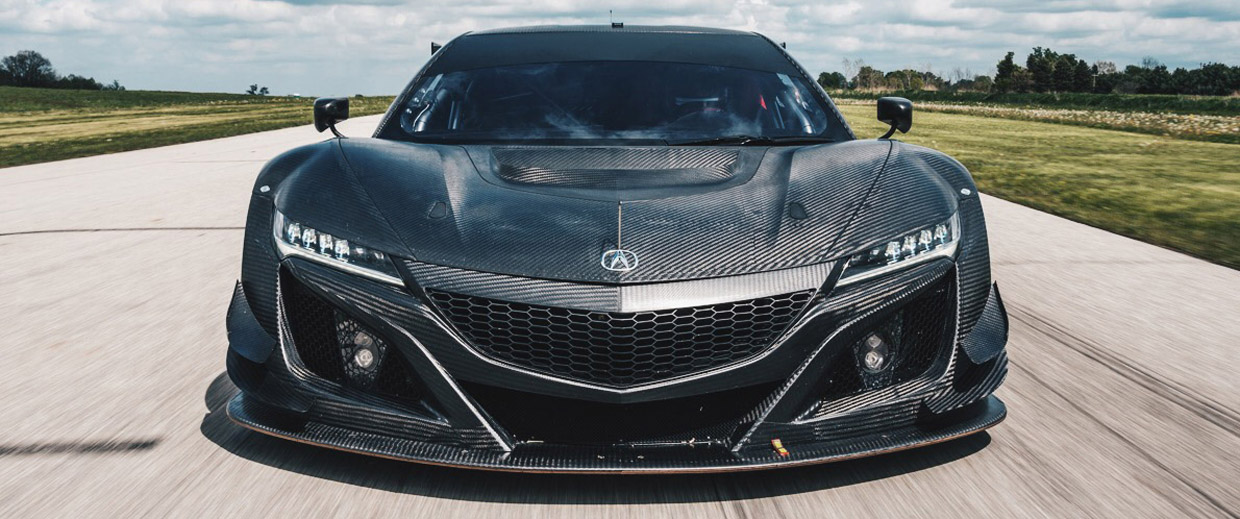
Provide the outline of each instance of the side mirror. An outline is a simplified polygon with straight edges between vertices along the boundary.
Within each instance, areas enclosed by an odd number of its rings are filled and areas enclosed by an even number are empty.
[[[898,97],[884,97],[877,100],[877,120],[891,126],[890,130],[879,139],[889,139],[897,130],[903,133],[907,133],[911,127],[912,123],[913,104],[909,99]]]
[[[329,129],[338,137],[344,137],[335,129],[335,124],[341,121],[349,119],[349,100],[346,96],[341,98],[320,98],[315,100],[313,109],[315,129],[319,132]]]

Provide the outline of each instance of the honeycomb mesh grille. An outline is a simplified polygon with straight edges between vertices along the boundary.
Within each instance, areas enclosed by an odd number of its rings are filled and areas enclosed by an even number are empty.
[[[814,290],[809,290],[764,298],[705,306],[633,313],[611,313],[532,305],[437,291],[427,291],[437,308],[475,348],[492,358],[543,373],[579,381],[616,387],[625,387],[673,378],[730,364],[753,356],[764,350],[793,322],[813,296]]]
[[[305,368],[321,378],[342,384],[344,378],[344,370],[340,358],[333,307],[316,296],[308,289],[287,275],[282,284],[283,309],[293,344],[301,361]]]
[[[427,394],[423,385],[413,374],[412,368],[397,350],[390,347],[375,332],[322,299],[291,276],[283,276],[282,293],[285,314],[293,344],[302,365],[309,371],[320,378],[387,398],[402,401],[418,401]],[[360,332],[373,340],[376,357],[375,368],[368,370],[360,368],[351,362],[355,350],[354,341]]]

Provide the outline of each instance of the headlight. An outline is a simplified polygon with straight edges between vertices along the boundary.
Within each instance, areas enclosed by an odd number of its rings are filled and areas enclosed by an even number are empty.
[[[358,245],[291,220],[276,210],[274,230],[276,245],[282,257],[295,256],[331,266],[358,275],[386,283],[404,286],[390,258],[386,253]]]
[[[944,222],[929,226],[906,233],[870,250],[851,256],[837,285],[840,286],[875,277],[896,270],[905,268],[937,258],[954,256],[957,248],[960,234],[958,213]]]

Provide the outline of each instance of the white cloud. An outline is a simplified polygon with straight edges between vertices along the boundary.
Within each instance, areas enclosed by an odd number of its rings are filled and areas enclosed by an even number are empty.
[[[1150,54],[1171,66],[1192,66],[1210,60],[1240,65],[1240,3],[1234,0],[1182,1],[1160,0],[1053,0],[1035,3],[1024,0],[842,0],[664,0],[654,3],[631,0],[614,0],[604,5],[583,0],[357,0],[341,2],[329,0],[0,0],[0,55],[31,48],[47,55],[62,73],[85,74],[107,82],[115,78],[132,88],[239,91],[255,81],[275,91],[320,94],[395,93],[428,58],[430,41],[444,42],[466,31],[526,24],[607,23],[609,7],[627,24],[688,24],[755,30],[789,44],[789,50],[811,71],[840,69],[843,58],[861,58],[880,69],[933,66],[938,72],[960,67],[987,74],[1007,50],[1022,56],[1036,44],[1091,60],[1106,59],[1126,65]]]

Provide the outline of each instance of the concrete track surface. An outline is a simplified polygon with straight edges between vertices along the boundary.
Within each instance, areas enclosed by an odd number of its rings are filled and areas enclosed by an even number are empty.
[[[1009,419],[987,433],[927,448],[856,461],[787,470],[708,476],[600,477],[487,473],[413,465],[318,449],[251,433],[230,423],[220,408],[235,390],[223,372],[225,310],[238,269],[248,189],[262,163],[285,149],[323,137],[303,127],[198,143],[0,170],[0,512],[4,517],[156,516],[645,517],[1080,517],[1237,517],[1240,503],[1240,273],[995,199],[985,198],[996,277],[1011,315],[1011,374],[999,394],[1009,405]],[[347,122],[345,133],[364,135],[378,120],[373,117]]]

